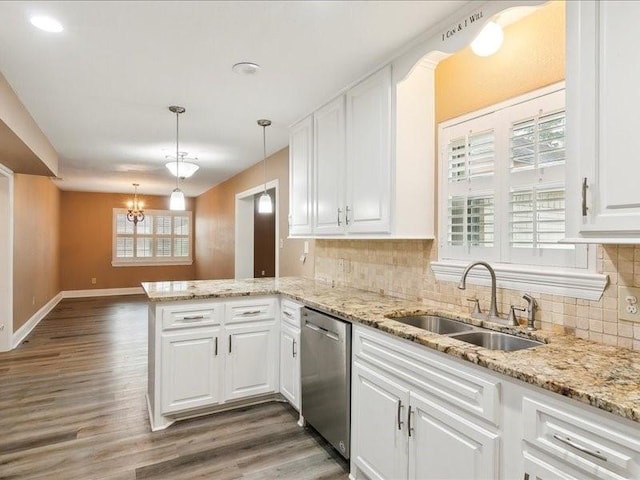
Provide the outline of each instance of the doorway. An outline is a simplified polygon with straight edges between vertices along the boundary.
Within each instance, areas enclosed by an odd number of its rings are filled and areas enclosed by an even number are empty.
[[[13,172],[0,164],[0,351],[7,351],[12,349],[13,325],[13,311],[12,307],[13,299],[13,180]]]
[[[267,183],[266,187],[272,198],[274,207],[274,212],[270,220],[274,226],[268,231],[269,239],[259,238],[259,242],[256,241],[256,232],[263,232],[262,217],[256,223],[256,199],[264,190],[264,185],[260,185],[240,193],[236,194],[235,209],[235,279],[265,277],[270,276],[279,277],[279,196],[278,179]],[[268,268],[259,266],[264,264],[261,259],[263,255],[260,250],[269,249],[273,254],[272,259],[273,266],[272,275],[268,275]],[[266,252],[265,259],[270,252]],[[264,245],[256,245],[260,242]],[[264,269],[265,274],[261,275]]]
[[[254,278],[275,277],[275,211],[269,214],[259,213],[258,208],[259,200],[263,193],[254,194]],[[275,189],[267,189],[267,194],[271,197],[272,205],[275,205]]]

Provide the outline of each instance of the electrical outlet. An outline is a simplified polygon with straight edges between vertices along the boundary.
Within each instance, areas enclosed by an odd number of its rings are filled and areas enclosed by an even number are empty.
[[[619,319],[636,322],[640,322],[640,288],[636,287],[618,286],[618,315]]]
[[[32,298],[32,306],[35,306],[36,302],[36,298],[34,295]]]
[[[303,250],[303,254],[305,254],[305,255],[309,253],[309,241],[304,241]]]
[[[91,280],[91,284],[94,285],[97,283],[97,279],[94,277],[92,277]]]

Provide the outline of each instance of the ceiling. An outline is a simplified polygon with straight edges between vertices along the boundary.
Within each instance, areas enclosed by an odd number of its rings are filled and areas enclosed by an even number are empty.
[[[279,150],[288,144],[288,126],[331,98],[338,91],[386,61],[405,44],[468,2],[466,1],[344,1],[132,2],[32,2],[26,1],[0,2],[0,70],[60,155],[58,186],[63,190],[129,192],[133,182],[140,183],[141,194],[169,194],[176,181],[164,166],[167,155],[175,154],[175,116],[166,107],[176,104],[187,108],[180,118],[180,150],[198,158],[200,170],[180,186],[188,196],[196,196],[262,159],[262,129],[256,123],[257,118],[270,118],[274,124],[266,129],[268,155]],[[64,25],[64,32],[56,35],[35,29],[28,20],[34,14],[53,16]],[[243,60],[258,63],[263,68],[253,76],[241,76],[232,72],[232,65]]]

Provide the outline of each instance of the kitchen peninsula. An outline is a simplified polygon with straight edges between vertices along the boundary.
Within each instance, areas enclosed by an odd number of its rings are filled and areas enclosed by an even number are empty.
[[[191,416],[232,406],[238,397],[223,395],[233,400],[229,406],[220,396],[207,399],[195,409],[170,410],[166,417],[158,410],[165,387],[157,370],[168,365],[164,350],[167,343],[162,337],[182,319],[194,331],[198,325],[207,331],[207,353],[219,357],[221,351],[231,352],[234,347],[218,340],[220,329],[233,329],[236,317],[252,317],[264,333],[261,338],[271,338],[258,350],[269,357],[257,361],[271,382],[262,389],[245,392],[253,399],[274,399],[278,393],[277,371],[278,365],[277,345],[281,299],[292,300],[351,322],[361,335],[354,334],[354,365],[358,358],[357,338],[386,342],[403,352],[433,357],[443,369],[456,368],[465,375],[479,375],[484,386],[472,395],[482,411],[495,410],[490,416],[492,427],[503,440],[503,452],[491,454],[506,472],[522,470],[522,459],[513,465],[505,451],[521,444],[523,439],[543,451],[551,447],[530,428],[550,428],[544,421],[550,416],[562,422],[585,417],[592,421],[579,425],[580,432],[589,432],[594,424],[609,426],[598,437],[610,450],[626,442],[628,466],[632,478],[639,471],[640,436],[637,422],[640,418],[640,353],[579,339],[573,336],[543,331],[529,332],[523,327],[507,327],[480,321],[460,312],[426,309],[422,304],[352,288],[338,287],[303,278],[267,279],[194,281],[143,283],[143,287],[149,299],[149,399],[150,415],[157,428],[164,428],[182,415]],[[534,348],[510,352],[487,349],[396,322],[392,318],[421,313],[434,314],[541,341],[546,344]],[[358,443],[355,439],[352,460],[352,473],[359,468]],[[202,375],[203,362],[196,362],[185,367],[194,375]],[[571,413],[557,418],[552,415],[564,402]],[[611,431],[624,432],[624,442],[611,437]],[[216,368],[203,372],[215,384]],[[524,464],[529,468],[538,464],[524,454]],[[546,411],[540,399],[548,399],[553,407]],[[266,361],[273,362],[273,370],[264,370]],[[587,445],[601,445],[596,440],[588,440]],[[515,418],[525,426],[513,427]],[[356,371],[351,378],[356,392]],[[355,400],[352,411],[359,407]],[[493,388],[495,396],[487,396]],[[223,375],[230,376],[228,367]],[[525,418],[527,414],[535,415],[530,419]]]

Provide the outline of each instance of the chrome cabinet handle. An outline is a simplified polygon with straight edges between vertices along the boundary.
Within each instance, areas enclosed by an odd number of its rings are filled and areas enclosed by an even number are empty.
[[[233,336],[229,335],[229,351],[228,349],[229,355],[232,351],[232,337]]]
[[[182,321],[195,321],[204,319],[206,317],[203,315],[197,315],[195,316],[189,316],[183,317],[179,320]]]
[[[401,419],[401,414],[402,404],[401,400],[398,400],[397,409],[397,427],[400,431],[403,423]]]
[[[341,226],[341,215],[342,211],[339,207],[337,210],[337,225],[340,226]]]
[[[584,177],[582,185],[582,215],[583,217],[587,216],[587,211],[588,211],[586,195],[588,187],[587,181],[587,177]]]
[[[293,358],[296,358],[297,354],[296,349],[296,341],[294,338],[292,345],[292,354]]]
[[[554,433],[552,437],[559,441],[572,447],[581,452],[592,456],[606,462],[608,458],[602,454],[599,450],[592,450],[584,446],[577,443],[569,437],[559,435]]]
[[[282,311],[283,315],[289,318],[293,318],[293,316],[290,312],[286,311]]]
[[[253,310],[249,311],[246,311],[241,314],[243,316],[245,316],[256,315],[261,313],[261,310]]]
[[[215,337],[214,355],[214,356],[218,356],[218,337]]]
[[[350,221],[349,220],[349,212],[352,210],[348,207],[350,206],[346,206],[345,219],[345,224],[348,225],[349,225]]]
[[[409,406],[408,413],[408,436],[410,437],[412,436],[411,433],[413,429],[412,425],[411,427],[412,408],[410,407]]]

